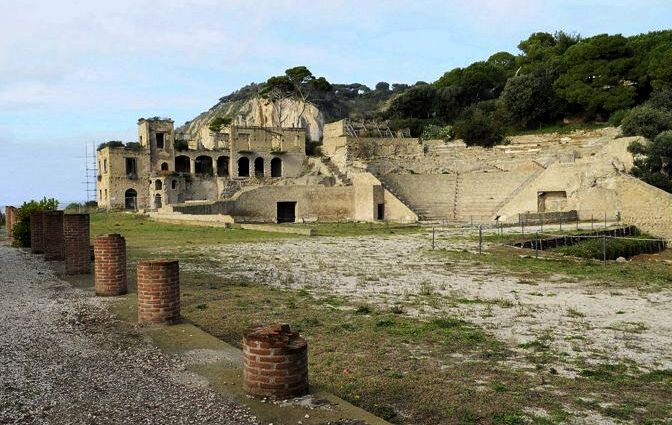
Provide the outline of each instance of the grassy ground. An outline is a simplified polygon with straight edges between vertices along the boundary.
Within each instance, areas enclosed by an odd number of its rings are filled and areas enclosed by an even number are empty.
[[[388,311],[303,289],[297,290],[279,290],[250,281],[207,273],[208,268],[220,266],[205,255],[185,255],[181,249],[198,244],[232,243],[294,237],[290,235],[160,224],[121,214],[108,217],[92,216],[92,234],[118,232],[127,237],[131,271],[135,259],[145,255],[178,257],[187,270],[207,270],[199,272],[181,272],[182,315],[188,320],[210,333],[234,345],[240,346],[242,330],[253,324],[288,322],[310,341],[310,381],[396,424],[521,424],[525,423],[550,424],[565,422],[577,410],[579,418],[588,412],[607,417],[629,420],[636,423],[662,423],[672,415],[672,371],[642,372],[633,364],[613,364],[602,366],[579,365],[579,376],[575,380],[558,375],[551,365],[563,360],[563,353],[551,352],[542,337],[523,347],[509,347],[478,327],[455,317],[447,316],[425,321],[403,315],[403,305]],[[659,284],[672,281],[672,271],[652,278],[652,268],[644,272],[607,266],[522,259],[518,255],[482,256],[461,252],[435,251],[436,255],[461,259],[475,265],[484,262],[518,273],[546,274],[560,272],[576,276],[605,279],[617,277],[622,281],[633,282],[644,277]],[[324,233],[359,234],[352,224],[335,229],[323,225]]]
[[[422,231],[422,227],[415,225],[410,225],[383,223],[366,223],[348,222],[346,223],[326,223],[304,224],[292,224],[291,227],[298,227],[311,228],[315,229],[318,236],[357,236],[380,235],[403,234],[413,233]]]
[[[462,251],[440,250],[434,251],[435,255],[456,260],[461,260],[472,266],[477,267],[482,264],[494,267],[501,271],[525,276],[531,279],[537,278],[542,279],[554,275],[563,275],[572,277],[578,280],[587,280],[597,283],[614,286],[627,286],[636,287],[643,290],[659,290],[665,288],[672,288],[672,267],[665,263],[657,262],[644,263],[640,262],[621,263],[611,262],[605,264],[599,261],[557,257],[556,256],[546,257],[542,251],[540,260],[534,257],[535,253],[531,250],[521,250],[508,247],[496,247],[481,255]]]

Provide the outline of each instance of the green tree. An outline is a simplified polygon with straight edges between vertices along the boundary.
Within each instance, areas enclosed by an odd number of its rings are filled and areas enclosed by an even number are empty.
[[[633,109],[622,121],[622,131],[625,136],[643,136],[652,141],[660,132],[672,129],[672,112],[654,108],[648,105],[643,105]]]
[[[566,66],[566,71],[555,81],[555,87],[558,94],[567,101],[581,106],[589,118],[601,113],[614,111],[632,106],[635,101],[636,92],[633,83],[628,78],[634,64],[633,53],[629,46],[626,38],[620,35],[612,35],[602,34],[582,41],[568,48],[563,57],[563,61]]]
[[[668,130],[660,133],[651,142],[643,143],[636,142],[630,145],[628,150],[636,156],[631,173],[644,181],[668,192],[672,192],[672,131]]]
[[[505,129],[501,123],[495,117],[494,103],[488,102],[483,102],[480,104],[474,105],[468,108],[462,116],[455,122],[454,126],[455,136],[464,140],[467,145],[475,145],[489,147],[499,144],[504,140],[505,134]]]
[[[500,98],[514,126],[524,128],[534,126],[540,123],[551,121],[557,117],[561,102],[557,97],[553,88],[554,77],[541,69],[534,72],[513,77],[508,80]]]

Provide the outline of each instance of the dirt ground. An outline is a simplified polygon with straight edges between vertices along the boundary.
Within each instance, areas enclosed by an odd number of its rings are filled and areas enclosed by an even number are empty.
[[[518,276],[471,263],[444,260],[431,252],[431,235],[424,233],[404,235],[298,239],[228,245],[201,246],[188,249],[187,254],[208,257],[210,262],[184,265],[191,271],[205,271],[225,276],[236,276],[276,287],[303,289],[317,293],[334,294],[384,308],[399,306],[409,316],[436,317],[446,313],[480,325],[516,350],[523,351],[541,343],[563,357],[554,367],[564,376],[576,376],[578,364],[629,362],[649,370],[672,369],[672,291],[643,292],[633,288],[616,288],[556,275],[548,278]],[[443,235],[437,239],[437,246],[454,250],[477,250],[477,243],[469,239]],[[519,364],[520,368],[529,368],[530,364]]]

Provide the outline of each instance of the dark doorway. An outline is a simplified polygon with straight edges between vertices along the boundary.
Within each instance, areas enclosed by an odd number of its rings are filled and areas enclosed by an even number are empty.
[[[220,177],[224,177],[229,176],[229,157],[227,156],[222,156],[217,159],[217,175]]]
[[[377,212],[376,219],[379,220],[384,220],[384,203],[380,203],[378,204],[377,205]]]
[[[255,159],[254,164],[254,170],[255,176],[259,177],[263,177],[264,175],[264,162],[263,158],[259,157]]]
[[[294,223],[296,218],[296,202],[277,202],[277,223]]]
[[[281,159],[276,157],[271,160],[271,177],[282,177],[282,161]]]
[[[155,208],[157,208],[157,209],[162,207],[162,199],[161,195],[157,194],[155,197]]]
[[[195,173],[208,176],[214,176],[213,165],[213,161],[211,157],[207,156],[198,156],[195,161]]]
[[[190,173],[190,158],[187,156],[180,155],[182,156],[177,156],[175,159],[175,171],[179,173]]]
[[[125,193],[125,209],[137,210],[137,192],[133,189],[128,189]]]
[[[156,133],[156,144],[158,149],[163,149],[165,148],[164,139],[164,133]]]
[[[238,161],[238,176],[241,177],[249,177],[249,159],[246,157],[240,157]]]
[[[163,162],[161,165],[161,171],[167,171],[169,170],[169,166],[167,162]]]

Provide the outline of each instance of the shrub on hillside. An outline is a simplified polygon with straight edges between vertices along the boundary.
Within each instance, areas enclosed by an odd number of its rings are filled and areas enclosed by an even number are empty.
[[[672,131],[668,130],[660,133],[653,141],[646,143],[632,143],[627,149],[636,156],[631,173],[635,176],[652,185],[669,192],[672,192],[672,154]]]
[[[431,124],[425,126],[420,137],[424,140],[428,140],[439,139],[446,141],[451,140],[454,136],[454,132],[453,127],[449,125],[443,126]]]
[[[475,145],[489,147],[502,143],[505,138],[505,130],[501,124],[494,118],[493,114],[476,107],[472,107],[454,124],[455,136],[464,140],[467,145]]]
[[[622,131],[625,136],[643,136],[652,141],[660,132],[672,129],[672,112],[652,107],[648,105],[644,105],[632,109],[630,113],[623,119],[622,126]]]
[[[666,110],[672,112],[672,90],[660,90],[652,93],[650,98],[647,104],[652,107],[657,109]]]
[[[617,127],[621,125],[623,121],[628,115],[630,111],[626,109],[620,109],[622,110],[614,111],[609,117],[609,124],[615,127]]]
[[[59,202],[55,199],[46,197],[39,201],[32,200],[28,202],[24,202],[17,210],[17,221],[12,234],[16,244],[22,247],[30,247],[31,242],[30,233],[30,222],[31,214],[42,211],[57,210]]]

